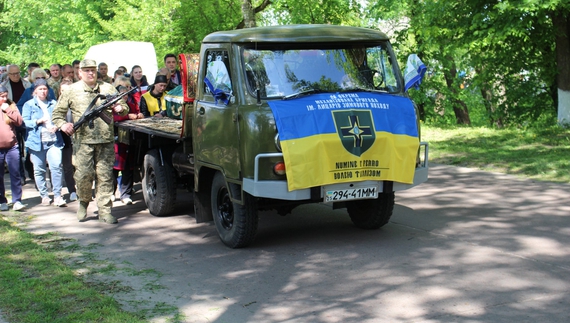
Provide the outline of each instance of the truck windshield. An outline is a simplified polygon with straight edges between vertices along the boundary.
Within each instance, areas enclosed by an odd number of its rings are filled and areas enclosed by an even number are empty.
[[[321,92],[364,91],[379,91],[391,93],[400,92],[400,84],[397,72],[397,64],[386,44],[381,45],[326,49],[263,49],[243,48],[242,56],[247,83],[252,94],[259,90],[261,97],[269,99],[294,97],[298,94]]]

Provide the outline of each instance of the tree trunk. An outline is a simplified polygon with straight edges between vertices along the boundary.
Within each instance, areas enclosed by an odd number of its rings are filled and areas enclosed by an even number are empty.
[[[498,128],[502,128],[504,125],[502,117],[498,116],[496,110],[497,112],[497,108],[493,101],[493,90],[487,81],[483,81],[480,86],[480,90],[483,100],[484,105],[487,113],[489,117],[489,122],[491,126],[495,126]],[[475,71],[478,75],[483,75],[483,68],[476,68]]]
[[[449,63],[451,61],[451,67],[446,71],[444,73],[445,80],[449,91],[451,92],[452,96],[453,109],[456,117],[457,124],[471,124],[467,105],[463,101],[458,98],[458,87],[454,81],[457,76],[457,71],[455,63],[453,57],[446,57]]]
[[[458,99],[453,99],[454,103],[453,108],[456,118],[457,125],[458,124],[464,124],[469,125],[471,124],[467,105],[463,101]]]
[[[251,28],[256,27],[256,24],[255,15],[251,0],[243,0],[242,7],[242,12],[244,20],[243,19],[245,28]]]
[[[556,81],[558,88],[558,120],[559,124],[570,126],[570,43],[569,39],[570,31],[570,22],[568,13],[561,10],[552,13],[554,27],[556,34],[556,51],[557,73]]]

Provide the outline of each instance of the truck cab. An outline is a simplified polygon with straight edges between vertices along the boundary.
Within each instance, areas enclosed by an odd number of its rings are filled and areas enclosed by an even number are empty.
[[[379,31],[354,27],[323,25],[292,25],[255,28],[217,32],[206,36],[202,43],[194,104],[186,106],[182,136],[183,158],[173,158],[174,169],[185,169],[180,163],[192,163],[193,179],[195,214],[198,222],[213,220],[222,242],[233,249],[249,245],[255,238],[259,211],[274,209],[284,216],[297,206],[308,203],[330,203],[335,208],[346,208],[353,223],[362,229],[376,229],[389,222],[394,204],[394,192],[411,188],[428,180],[427,143],[421,142],[418,113],[405,91],[406,85],[387,36]]]

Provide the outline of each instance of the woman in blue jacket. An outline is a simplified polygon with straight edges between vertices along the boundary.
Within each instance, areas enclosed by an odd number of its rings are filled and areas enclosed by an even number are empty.
[[[35,181],[42,198],[42,205],[50,205],[51,201],[46,183],[46,174],[48,163],[50,170],[55,206],[66,206],[66,200],[61,196],[62,180],[62,154],[61,150],[64,145],[60,131],[51,121],[52,117],[52,113],[56,105],[56,100],[47,100],[48,94],[48,89],[47,82],[43,79],[39,79],[34,82],[34,97],[25,103],[22,110],[22,116],[27,129],[28,135],[25,144],[29,150],[31,155],[31,160],[33,164]]]

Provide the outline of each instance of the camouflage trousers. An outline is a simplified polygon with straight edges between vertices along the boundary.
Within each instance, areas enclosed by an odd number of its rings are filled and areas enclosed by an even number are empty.
[[[89,203],[92,199],[92,191],[93,183],[95,180],[96,199],[100,218],[111,214],[111,210],[113,193],[113,166],[115,158],[114,149],[114,142],[109,143],[95,144],[87,144],[81,143],[73,145],[73,155],[72,162],[75,167],[74,179],[76,181],[78,200]]]

